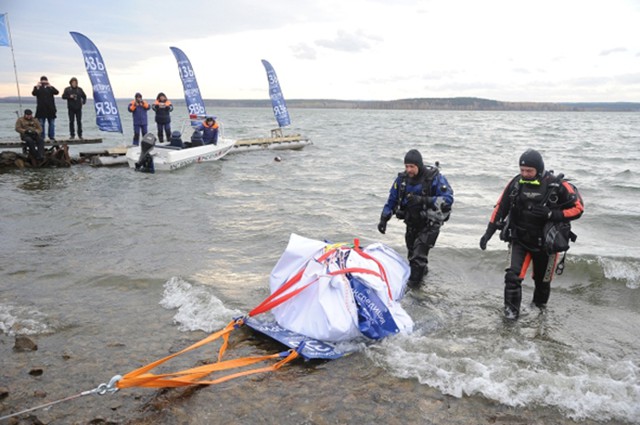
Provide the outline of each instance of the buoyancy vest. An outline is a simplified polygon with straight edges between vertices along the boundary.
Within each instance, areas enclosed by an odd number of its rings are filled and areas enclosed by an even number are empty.
[[[504,239],[508,241],[516,240],[532,250],[539,249],[543,243],[543,231],[548,219],[534,214],[530,211],[536,206],[545,205],[552,210],[561,208],[559,196],[559,187],[562,181],[562,175],[557,177],[548,171],[543,176],[531,181],[525,181],[520,176],[516,176],[510,185],[509,195],[511,204],[507,226],[508,237]]]
[[[398,200],[394,212],[399,219],[404,219],[405,223],[412,225],[422,225],[433,224],[434,221],[445,221],[448,217],[448,213],[443,220],[437,220],[429,213],[431,209],[426,205],[426,197],[431,197],[435,195],[431,193],[434,179],[439,175],[439,171],[437,167],[433,166],[425,166],[419,175],[412,179],[404,172],[399,173],[398,176],[400,183],[398,187]],[[409,194],[421,196],[425,201],[421,203],[410,203],[407,198]]]

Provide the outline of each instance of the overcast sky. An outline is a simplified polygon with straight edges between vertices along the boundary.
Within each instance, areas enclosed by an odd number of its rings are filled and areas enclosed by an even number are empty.
[[[187,1],[149,0],[41,0],[0,0],[0,13],[8,12],[21,93],[26,98],[42,74],[61,91],[75,75],[90,96],[92,91],[80,49],[68,33],[78,31],[92,40],[102,53],[116,98],[129,98],[139,91],[147,98],[154,98],[160,90],[173,99],[184,98],[177,67],[169,46],[181,48],[191,60],[204,99],[268,99],[267,78],[260,60],[265,58],[275,67],[286,99],[388,100],[421,97],[477,97],[507,101],[588,102],[640,101],[640,0],[191,0]],[[0,97],[17,95],[10,48],[0,47]]]

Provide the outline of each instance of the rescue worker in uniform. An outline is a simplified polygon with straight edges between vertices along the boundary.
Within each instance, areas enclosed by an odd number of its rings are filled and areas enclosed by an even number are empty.
[[[129,103],[128,107],[128,111],[132,113],[134,132],[133,140],[132,144],[135,146],[139,145],[140,138],[145,136],[148,131],[148,124],[147,111],[152,107],[142,97],[141,93],[136,93],[134,100]]]
[[[167,140],[170,141],[171,137],[171,115],[170,115],[174,108],[170,100],[169,101],[163,92],[159,92],[152,108],[155,112],[155,121],[157,125],[157,135],[159,143],[163,143],[165,135]]]
[[[399,173],[390,190],[388,199],[383,208],[378,226],[379,233],[385,234],[387,223],[394,214],[406,224],[405,240],[411,272],[408,283],[408,287],[417,288],[422,284],[423,278],[428,274],[428,254],[438,238],[441,226],[448,219],[454,199],[453,191],[446,178],[439,171],[437,167],[424,165],[421,153],[415,149],[411,149],[404,156],[405,172]]]
[[[506,270],[504,296],[504,313],[506,318],[515,319],[519,318],[522,293],[522,282],[526,274],[528,266],[533,262],[533,277],[535,286],[532,303],[544,310],[550,295],[550,285],[558,256],[557,252],[548,253],[543,246],[543,230],[548,221],[559,222],[578,219],[582,214],[584,209],[581,197],[573,185],[545,170],[543,158],[537,150],[529,149],[522,154],[519,160],[520,174],[516,175],[507,185],[495,206],[485,233],[480,240],[480,249],[485,250],[488,242],[496,231],[501,228],[500,239],[510,243],[510,266]]]
[[[204,145],[211,144],[217,145],[218,140],[219,126],[215,119],[217,117],[211,116],[207,116],[205,120],[195,128],[202,133]]]

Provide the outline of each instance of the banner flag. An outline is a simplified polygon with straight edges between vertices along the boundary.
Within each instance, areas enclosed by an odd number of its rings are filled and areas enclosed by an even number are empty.
[[[96,124],[101,131],[123,133],[122,126],[116,102],[108,76],[105,64],[99,51],[92,41],[82,34],[75,32],[70,32],[71,36],[81,49],[84,59],[87,72],[93,87],[93,96],[96,115]]]
[[[204,104],[193,69],[189,60],[184,52],[178,48],[174,47],[170,47],[171,50],[177,62],[180,76],[183,86],[185,99],[188,110],[188,114],[191,116],[202,116],[206,115],[206,112]],[[197,120],[191,124],[197,124]]]
[[[290,125],[290,118],[284,97],[283,96],[275,70],[268,61],[262,59],[262,63],[264,66],[266,71],[269,84],[269,92],[272,103],[272,106],[275,117],[280,127],[284,127]]]
[[[4,14],[0,14],[0,46],[5,46],[9,47],[11,45],[10,40],[7,21],[6,18],[6,13],[2,13]]]

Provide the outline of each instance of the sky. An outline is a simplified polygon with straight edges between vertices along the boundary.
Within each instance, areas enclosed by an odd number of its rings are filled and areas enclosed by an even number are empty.
[[[470,97],[519,102],[640,102],[640,0],[211,0],[170,1],[166,0],[57,0],[0,0],[0,13],[8,13],[13,49],[0,47],[0,97],[17,96],[13,57],[16,64],[21,97],[30,97],[33,86],[43,74],[61,92],[74,75],[91,98],[92,91],[80,49],[69,35],[70,30],[84,34],[100,49],[116,98],[132,98],[137,91],[150,100],[163,91],[171,100],[184,98],[177,65],[169,46],[179,47],[190,59],[204,99],[268,99],[268,83],[260,59],[266,59],[275,67],[285,99],[392,100],[410,98]]]

